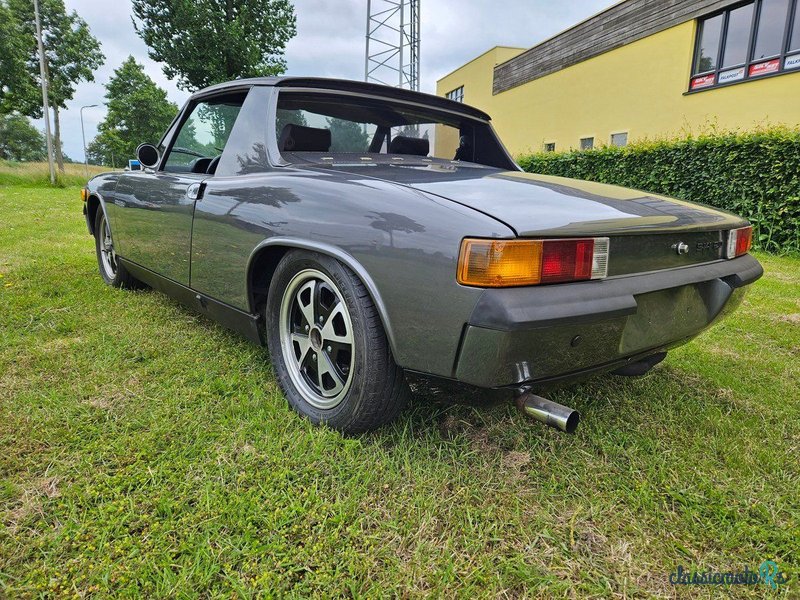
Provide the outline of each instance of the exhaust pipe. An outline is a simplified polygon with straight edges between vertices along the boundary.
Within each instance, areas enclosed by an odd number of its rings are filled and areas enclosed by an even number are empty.
[[[579,412],[571,408],[546,399],[529,392],[525,392],[517,397],[516,404],[522,413],[538,421],[567,433],[574,433],[578,426],[580,419]]]

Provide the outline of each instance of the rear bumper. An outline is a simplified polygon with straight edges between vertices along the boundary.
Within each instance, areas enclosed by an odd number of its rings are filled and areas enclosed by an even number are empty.
[[[611,370],[631,361],[685,343],[738,305],[743,297],[745,287],[764,274],[761,265],[750,255],[735,259],[652,273],[571,284],[524,288],[494,289],[483,292],[465,328],[455,368],[455,379],[483,387],[517,386],[579,377],[598,370]]]

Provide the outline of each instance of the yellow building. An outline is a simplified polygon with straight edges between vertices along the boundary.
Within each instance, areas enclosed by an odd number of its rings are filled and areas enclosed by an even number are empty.
[[[625,0],[528,50],[497,46],[437,81],[437,93],[478,107],[489,113],[499,134],[512,154],[543,150],[554,151],[624,144],[643,138],[659,138],[718,130],[748,130],[767,125],[800,126],[800,0],[752,0],[748,2],[725,0],[673,0],[668,3],[649,0]]]

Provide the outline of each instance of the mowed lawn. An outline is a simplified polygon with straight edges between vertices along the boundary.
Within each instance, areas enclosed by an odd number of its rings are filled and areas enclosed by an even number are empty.
[[[525,419],[508,403],[431,388],[417,394],[410,410],[391,428],[353,439],[312,426],[291,412],[274,381],[267,353],[157,293],[105,288],[97,272],[93,241],[86,232],[77,188],[54,189],[0,186],[0,597],[122,596],[137,597],[426,597],[525,597],[766,596],[765,586],[674,588],[668,578],[675,569],[754,570],[766,559],[774,559],[792,580],[770,596],[800,596],[800,260],[759,255],[767,271],[736,315],[679,350],[643,379],[602,377],[551,393],[550,398],[579,408],[584,420],[576,435],[570,437]]]

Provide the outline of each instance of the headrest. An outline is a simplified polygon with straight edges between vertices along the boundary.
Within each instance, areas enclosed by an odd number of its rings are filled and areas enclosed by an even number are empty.
[[[207,169],[212,161],[212,158],[204,158],[196,158],[192,163],[191,170],[192,173],[206,173]]]
[[[396,136],[391,141],[389,148],[389,154],[401,154],[423,156],[427,156],[430,149],[430,144],[428,139],[402,136]]]
[[[328,129],[307,127],[294,124],[287,124],[282,131],[279,140],[279,150],[289,152],[328,152],[331,145],[331,131]]]

